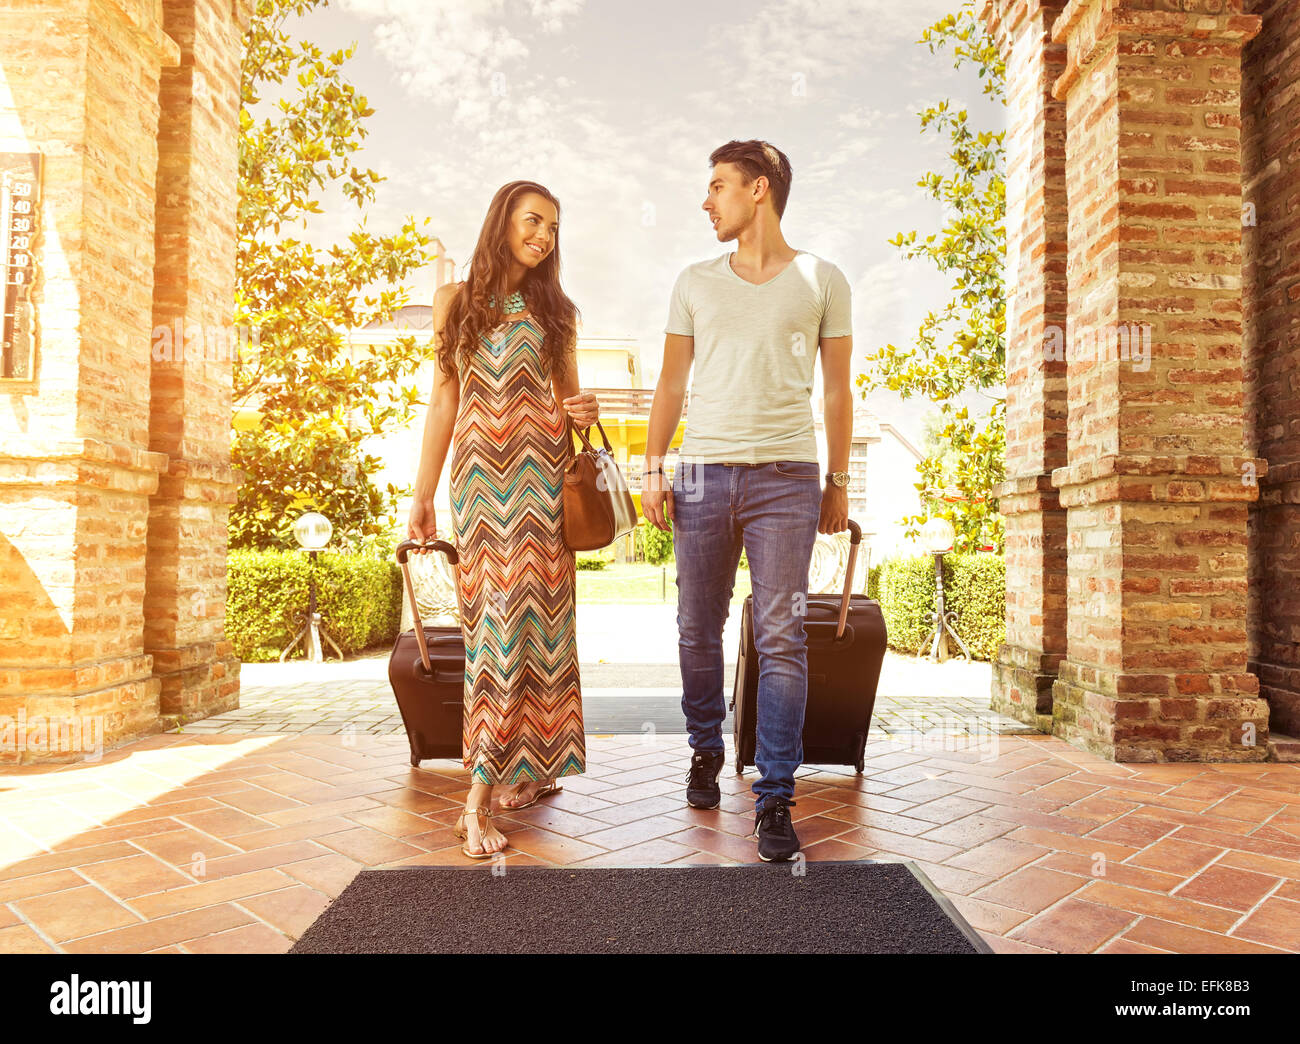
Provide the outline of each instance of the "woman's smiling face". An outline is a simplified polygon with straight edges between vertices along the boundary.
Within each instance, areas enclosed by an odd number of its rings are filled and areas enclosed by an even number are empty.
[[[508,241],[511,252],[515,259],[529,269],[535,268],[554,250],[558,235],[558,216],[555,206],[545,197],[535,192],[528,192],[521,196],[511,215],[509,227]]]

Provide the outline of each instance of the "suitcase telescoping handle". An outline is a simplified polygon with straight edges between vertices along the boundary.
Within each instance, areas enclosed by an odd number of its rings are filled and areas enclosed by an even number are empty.
[[[444,553],[450,563],[454,566],[458,563],[458,554],[454,546],[446,541],[438,539],[432,541],[420,542],[412,540],[403,541],[396,547],[396,557],[402,571],[414,622],[414,630],[423,665],[429,674],[433,675],[433,668],[421,619],[407,561],[408,553],[412,550],[433,549]],[[457,597],[459,605],[459,585],[457,585]]]
[[[861,529],[857,523],[850,519],[846,521],[850,532],[850,550],[846,569],[844,586],[836,632],[835,636],[837,640],[843,637],[849,612],[851,591],[857,556],[861,539]]]

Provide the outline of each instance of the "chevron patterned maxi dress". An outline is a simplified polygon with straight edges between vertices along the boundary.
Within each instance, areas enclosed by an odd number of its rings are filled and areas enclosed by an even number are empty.
[[[505,322],[481,338],[476,352],[460,366],[460,403],[453,432],[454,446],[450,469],[450,501],[459,562],[457,573],[466,650],[463,739],[464,763],[474,782],[509,784],[585,772],[585,746],[575,628],[575,560],[562,535],[562,475],[568,455],[566,418],[553,396],[550,366],[542,351],[543,331],[537,319],[526,316]]]

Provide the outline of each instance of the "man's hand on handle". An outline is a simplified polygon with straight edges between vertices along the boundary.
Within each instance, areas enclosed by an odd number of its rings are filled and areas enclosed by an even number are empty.
[[[819,533],[830,534],[846,530],[848,526],[848,505],[847,488],[828,483],[824,488],[818,529]]]

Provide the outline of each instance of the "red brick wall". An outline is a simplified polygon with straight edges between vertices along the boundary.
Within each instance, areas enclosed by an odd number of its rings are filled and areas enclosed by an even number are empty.
[[[1300,550],[1300,383],[1296,371],[1296,350],[1300,342],[1300,90],[1300,5],[1292,0],[1251,0],[1247,8],[1263,17],[1263,32],[1246,46],[1242,104],[1242,150],[1245,209],[1243,214],[1245,423],[1247,439],[1255,454],[1270,461],[1249,526],[1250,590],[1248,618],[1250,668],[1258,673],[1262,695],[1269,701],[1272,730],[1300,737]]]
[[[1030,724],[1050,728],[1052,681],[1066,649],[1065,574],[1065,516],[1050,481],[1050,471],[1066,463],[1066,392],[1064,359],[1047,357],[1043,347],[1049,330],[1064,332],[1066,301],[1065,107],[1051,92],[1065,65],[1065,47],[1050,40],[1050,27],[1065,0],[996,0],[983,11],[1007,64],[1007,419],[1006,481],[998,493],[1005,524],[1007,576],[1006,642],[998,651],[993,667],[991,708]]]
[[[229,467],[233,353],[241,347],[232,329],[241,41],[243,22],[231,21],[228,0],[163,0],[164,28],[179,47],[179,62],[162,75],[156,220],[158,251],[155,269],[149,448],[169,454],[170,464],[150,505],[145,606],[145,644],[161,682],[160,712],[191,720],[238,705],[240,664],[224,634],[227,587],[226,546],[229,505],[235,498],[236,476]]]
[[[1069,515],[1069,651],[1054,691],[1055,733],[1120,761],[1263,759],[1267,713],[1246,663],[1246,507],[1258,490],[1241,476],[1265,467],[1244,454],[1241,329],[1239,64],[1241,43],[1259,29],[1231,0],[1073,0],[1057,23],[1055,38],[1069,41],[1068,70],[1059,87],[1068,108],[1069,291],[1069,464],[1053,476]],[[1109,332],[1119,325],[1150,329],[1150,349],[1137,357],[1117,358],[1113,339],[1102,358],[1076,352],[1080,336]]]

